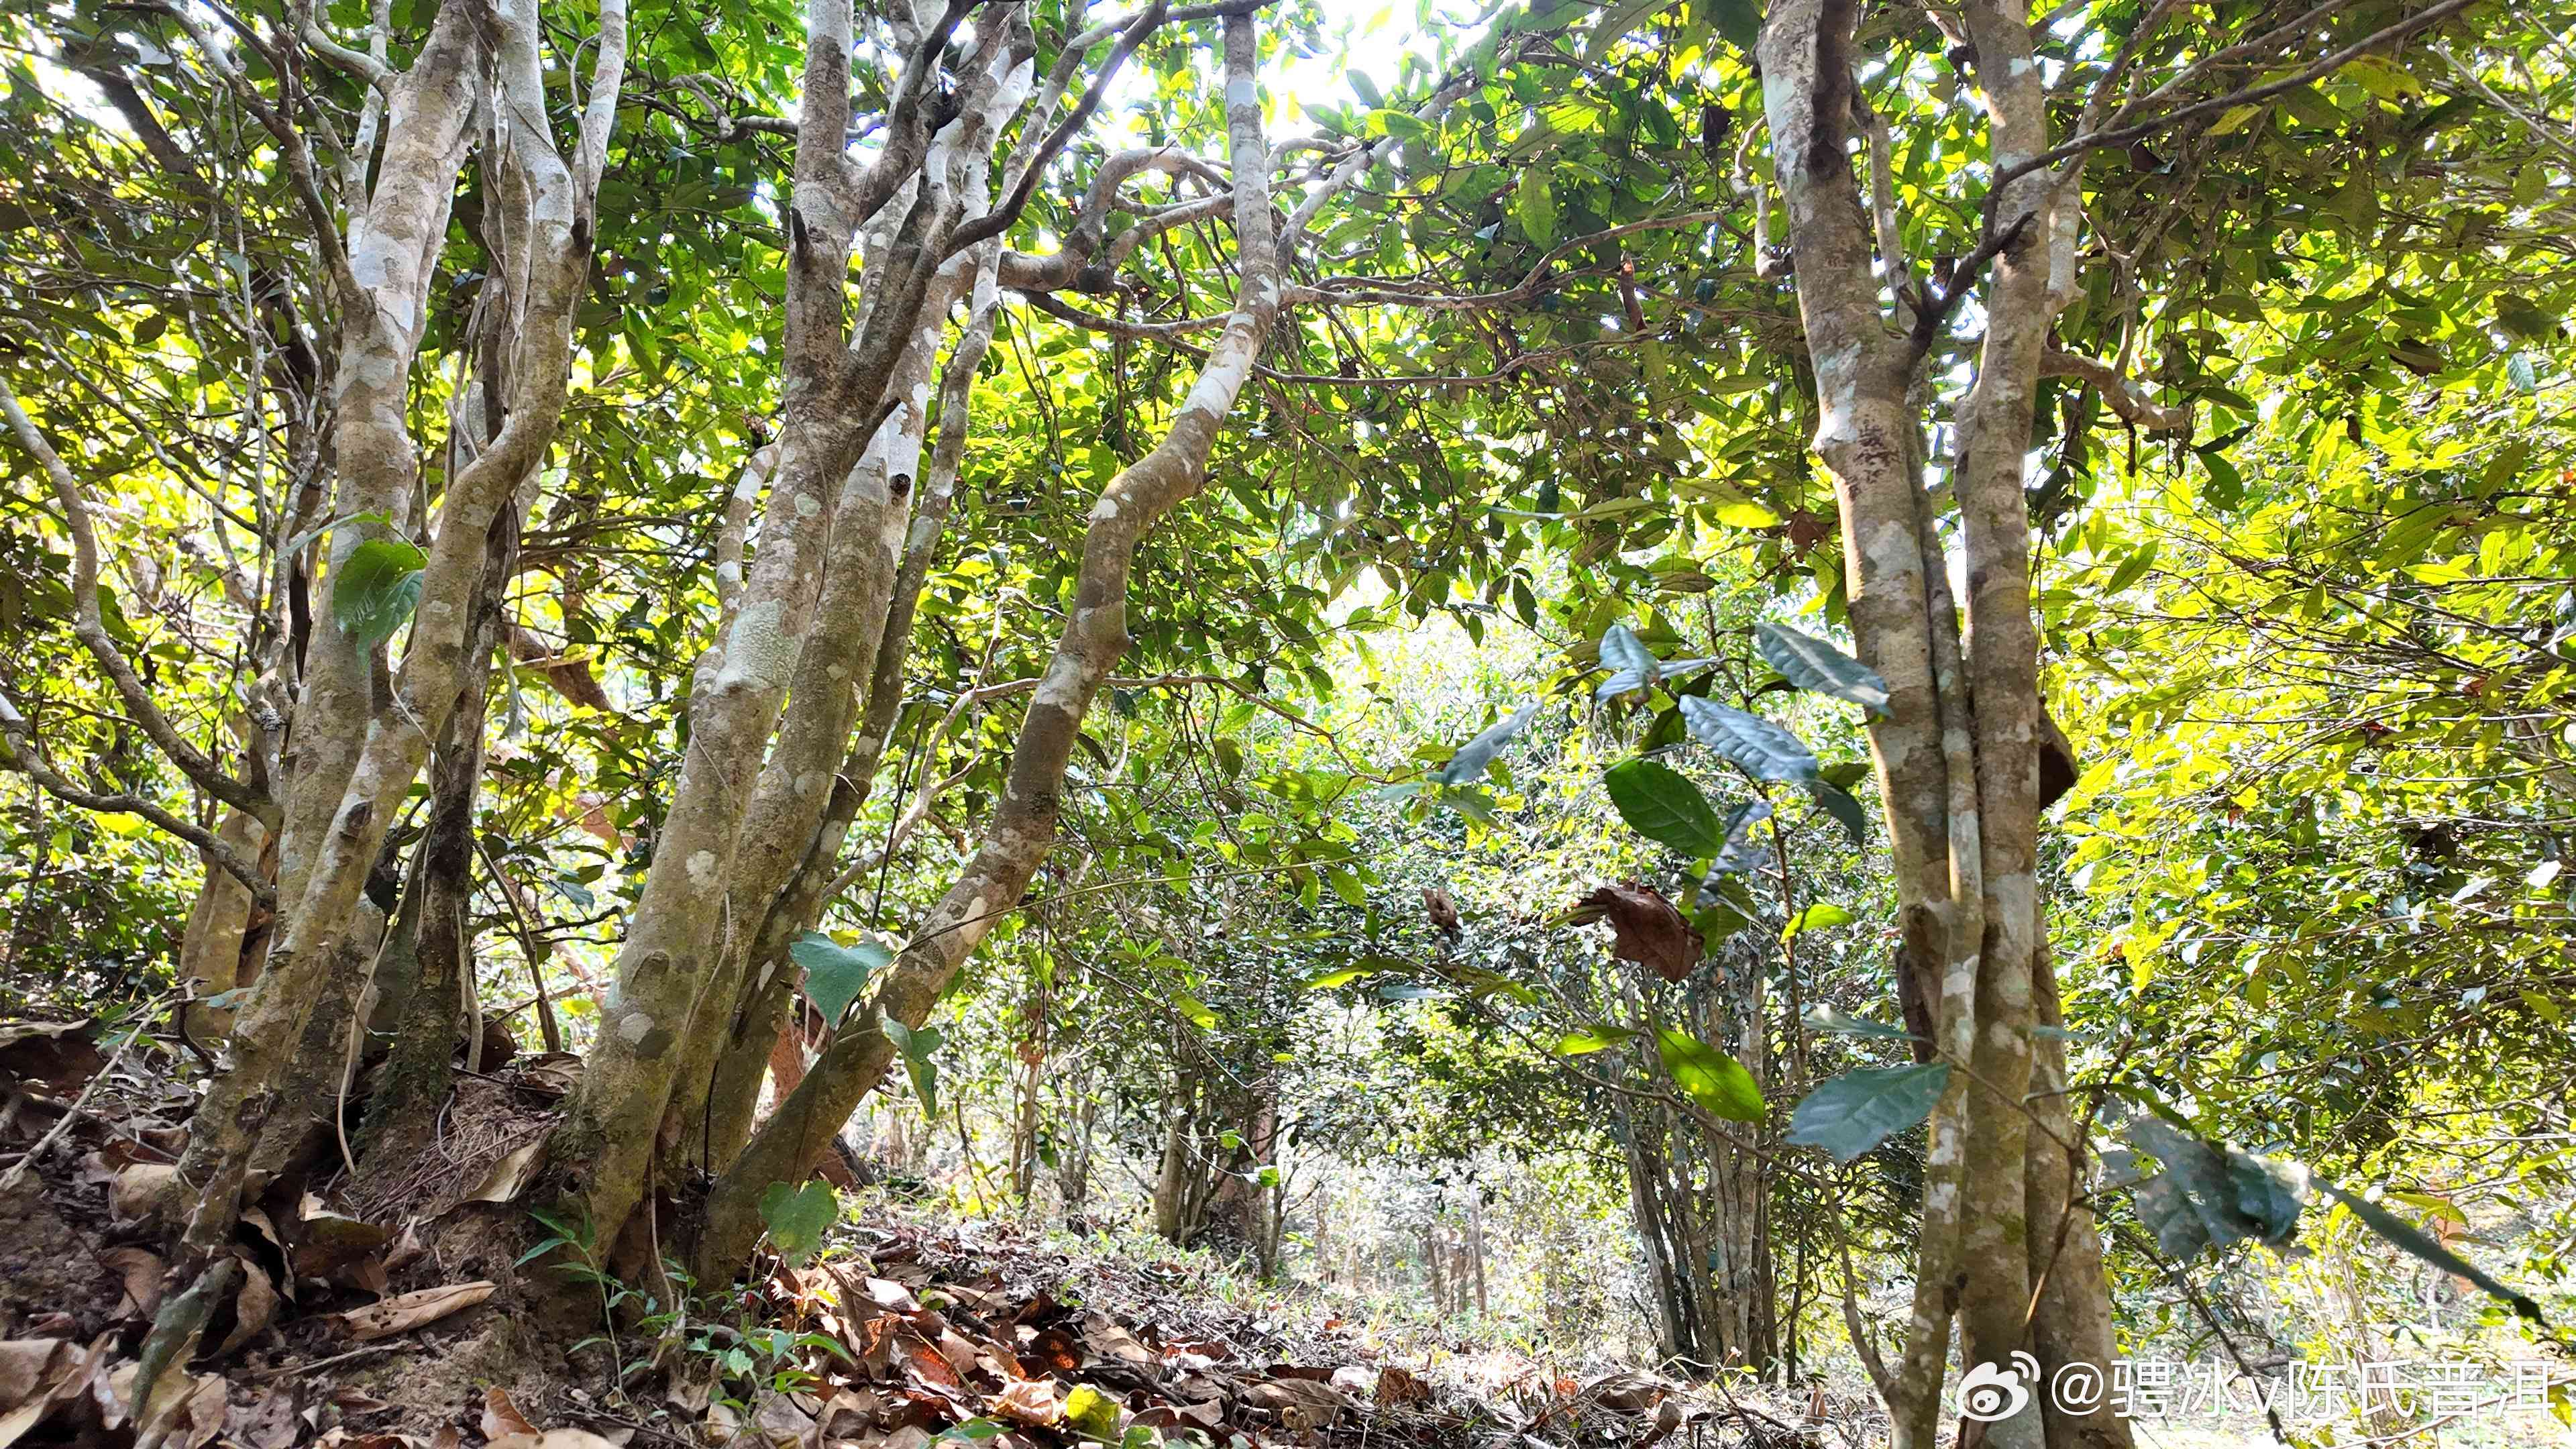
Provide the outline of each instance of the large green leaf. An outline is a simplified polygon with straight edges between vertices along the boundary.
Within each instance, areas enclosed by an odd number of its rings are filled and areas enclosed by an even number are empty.
[[[1763,781],[1802,782],[1818,778],[1818,764],[1812,752],[1791,733],[1761,717],[1694,696],[1681,700],[1681,711],[1690,734],[1721,756]]]
[[[1782,940],[1789,940],[1807,931],[1850,923],[1855,918],[1847,908],[1830,902],[1815,902],[1800,910],[1782,929]]]
[[[2180,1262],[2207,1248],[2224,1248],[2249,1237],[2275,1247],[2287,1246],[2296,1235],[2301,1208],[2310,1188],[2304,1166],[2261,1158],[2210,1144],[2154,1115],[2144,1115],[2128,1126],[2128,1139],[2157,1159],[2163,1170],[2141,1182],[2134,1197],[2139,1219],[2155,1237],[2161,1252]]]
[[[426,556],[418,547],[398,539],[373,539],[359,544],[336,571],[331,592],[332,611],[341,628],[366,649],[389,640],[410,616],[419,599]]]
[[[1607,769],[1603,777],[1613,803],[1624,821],[1638,832],[1687,855],[1704,858],[1715,855],[1726,842],[1718,816],[1694,783],[1677,771],[1654,761],[1632,758]]]
[[[1862,706],[1873,717],[1885,717],[1889,699],[1886,683],[1875,673],[1828,642],[1781,624],[1766,622],[1755,625],[1757,645],[1767,662],[1800,688]]]
[[[1761,0],[1701,0],[1706,7],[1706,12],[1720,35],[1748,55],[1752,54],[1759,40],[1763,10]]]
[[[1596,690],[1596,699],[1606,699],[1655,682],[1661,675],[1661,663],[1626,624],[1613,623],[1602,635],[1598,647],[1600,663],[1612,673]]]
[[[1714,1115],[1734,1121],[1761,1122],[1767,1110],[1758,1086],[1739,1060],[1673,1028],[1662,1028],[1656,1034],[1658,1054],[1668,1074],[1687,1096]]]
[[[1434,776],[1439,783],[1450,785],[1464,785],[1482,778],[1489,764],[1502,748],[1525,729],[1535,718],[1539,708],[1538,702],[1532,701],[1482,732],[1458,750]]]
[[[783,1181],[770,1184],[758,1202],[758,1211],[771,1243],[790,1265],[802,1265],[822,1244],[825,1235],[838,1218],[839,1204],[831,1185],[815,1179],[797,1188]]]
[[[836,1025],[874,972],[890,962],[894,953],[875,943],[865,941],[845,947],[820,931],[811,931],[789,948],[790,959],[806,970],[805,993],[821,1013],[825,1021]]]
[[[1514,189],[1514,216],[1531,242],[1542,248],[1552,246],[1556,238],[1557,211],[1546,168],[1540,166],[1523,171]]]
[[[2313,1185],[2336,1200],[2387,1241],[2441,1271],[2465,1280],[2510,1306],[2520,1317],[2547,1328],[2547,1320],[2534,1298],[2515,1290],[2444,1246],[2438,1239],[2370,1200],[2318,1178]]]
[[[1561,1034],[1554,1046],[1555,1053],[1562,1056],[1579,1056],[1601,1051],[1637,1037],[1639,1033],[1632,1029],[1602,1025],[1592,1025]]]
[[[1856,799],[1840,787],[1821,778],[1803,783],[1809,794],[1843,827],[1853,846],[1864,846],[1867,841],[1867,813]]]
[[[891,1016],[880,1016],[880,1029],[897,1048],[905,1063],[908,1075],[927,1114],[935,1116],[937,1111],[937,1070],[932,1055],[942,1041],[942,1033],[934,1027],[909,1028]]]
[[[1795,1106],[1787,1141],[1822,1148],[1840,1162],[1849,1163],[1928,1117],[1946,1088],[1950,1073],[1949,1064],[1939,1062],[1898,1067],[1853,1069],[1822,1084]]]

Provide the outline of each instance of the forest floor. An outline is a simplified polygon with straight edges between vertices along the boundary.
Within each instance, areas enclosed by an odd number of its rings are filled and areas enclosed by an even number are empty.
[[[1415,1322],[1361,1319],[1315,1290],[1262,1286],[1219,1258],[1129,1236],[1083,1236],[1000,1222],[952,1222],[887,1201],[836,1225],[806,1261],[768,1260],[760,1283],[706,1295],[659,1276],[660,1292],[595,1277],[570,1284],[578,1322],[515,1259],[541,1232],[517,1197],[563,1065],[542,1055],[462,1083],[439,1153],[396,1192],[272,1192],[238,1233],[227,1290],[207,1302],[186,1342],[162,1347],[146,1340],[161,1294],[170,1171],[191,1097],[181,1083],[135,1062],[110,1064],[78,1033],[0,1026],[0,1160],[13,1164],[0,1179],[0,1449],[37,1445],[391,1449],[584,1449],[706,1444],[964,1449],[1153,1449],[1169,1440],[1228,1449],[1567,1449],[1871,1443],[1881,1432],[1873,1404],[1678,1381],[1638,1367],[1583,1373]]]

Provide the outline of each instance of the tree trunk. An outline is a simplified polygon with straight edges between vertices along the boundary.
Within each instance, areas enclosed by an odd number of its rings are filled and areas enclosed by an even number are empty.
[[[1889,707],[1869,726],[1894,859],[1909,997],[1930,1007],[1952,1082],[1932,1118],[1914,1308],[1904,1352],[1884,1383],[1897,1449],[1928,1449],[1937,1435],[1952,1317],[1962,1326],[1966,1362],[2008,1366],[2015,1351],[2036,1351],[2042,1370],[2030,1409],[1982,1428],[1983,1443],[2003,1449],[2082,1444],[2128,1449],[2125,1424],[2102,1415],[2079,1426],[2048,1422],[2039,1404],[2062,1356],[2107,1344],[2107,1287],[2091,1254],[2079,1247],[2057,1256],[2037,1318],[2054,1318],[2058,1332],[2030,1320],[2039,1223],[2062,1213],[2071,1167],[2035,1141],[2024,1112],[2032,1086],[2051,1080],[2032,1035],[2042,937],[2036,885],[2038,694],[2022,475],[2046,335],[2074,285],[2072,173],[2026,169],[1989,200],[1992,264],[1981,305],[1986,331],[1975,379],[1959,409],[1958,453],[1950,470],[1967,557],[1966,650],[1931,503],[1921,488],[1924,431],[1912,300],[1898,295],[1892,331],[1879,292],[1907,282],[1892,214],[1871,226],[1852,167],[1854,0],[1774,0],[1764,21],[1759,49],[1775,176],[1785,199],[1797,291],[1821,417],[1813,444],[1833,479],[1841,515],[1851,627],[1862,658],[1889,686]],[[2048,149],[2047,98],[2024,3],[1973,0],[1961,8],[1999,174]]]
[[[1244,14],[1225,18],[1229,130],[1242,293],[1161,445],[1115,476],[1089,514],[1074,605],[1042,681],[1028,702],[1001,800],[972,863],[913,933],[914,943],[885,974],[881,985],[715,1188],[700,1266],[703,1279],[737,1272],[757,1234],[756,1201],[768,1183],[807,1177],[821,1144],[891,1066],[894,1048],[878,1024],[887,1017],[917,1027],[998,915],[1014,907],[1055,839],[1061,783],[1084,713],[1126,646],[1127,583],[1135,549],[1149,527],[1204,486],[1209,455],[1278,313],[1281,295],[1254,65],[1253,21]],[[1317,203],[1311,197],[1290,224],[1293,233]]]

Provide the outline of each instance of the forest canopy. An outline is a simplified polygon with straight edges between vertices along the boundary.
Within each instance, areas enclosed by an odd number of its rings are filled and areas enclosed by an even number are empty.
[[[249,1291],[246,1244],[301,1202],[399,1225],[484,1082],[540,1082],[498,1195],[530,1273],[712,1290],[807,1257],[841,1190],[903,1182],[963,1213],[1160,1234],[1282,1279],[1413,1299],[1569,1354],[1610,1339],[1689,1375],[1843,1373],[1881,1399],[1891,1443],[1933,1445],[1969,1364],[2102,1365],[2161,1341],[2224,1342],[2238,1369],[2346,1356],[2408,1312],[2460,1343],[2567,1351],[2576,1235],[2571,849],[2576,851],[2576,9],[2485,0],[1510,1],[1473,5],[785,0],[148,0],[11,6],[0,35],[0,1007],[15,1021],[91,1024],[183,1086],[147,1214],[118,1213],[162,1285],[155,1335]],[[1988,1445],[2127,1446],[2125,1418],[2048,1399],[1980,1424]],[[85,1112],[59,1102],[15,1152],[32,1174]]]

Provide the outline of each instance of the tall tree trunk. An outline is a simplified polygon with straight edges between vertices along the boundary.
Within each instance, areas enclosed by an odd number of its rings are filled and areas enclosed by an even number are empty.
[[[1832,476],[1841,514],[1850,620],[1861,657],[1888,683],[1889,707],[1869,728],[1893,850],[1908,997],[1931,1008],[1938,1054],[1959,1068],[1932,1119],[1914,1308],[1904,1351],[1885,1382],[1898,1449],[1934,1443],[1953,1316],[1961,1324],[1966,1361],[2008,1366],[2015,1351],[2037,1351],[2042,1371],[2028,1410],[1982,1427],[1984,1442],[2002,1449],[2127,1448],[2126,1424],[2103,1415],[2079,1424],[2049,1422],[2041,1405],[2051,1373],[2107,1326],[2107,1287],[2090,1252],[2058,1255],[2041,1308],[2063,1331],[2042,1330],[2031,1313],[2036,1210],[2061,1217],[2064,1193],[2034,1179],[2071,1180],[2063,1155],[2036,1148],[2025,1109],[2032,1086],[2050,1080],[2032,1042],[2042,931],[2036,883],[2038,692],[2022,476],[2046,334],[2073,287],[2072,174],[2020,165],[2048,150],[2047,98],[2024,3],[1973,0],[1961,8],[1997,173],[2014,178],[1987,202],[1993,267],[1981,303],[1986,332],[1975,378],[1959,408],[1958,453],[1950,469],[1966,552],[1965,648],[1931,502],[1921,487],[1924,432],[1912,301],[1896,298],[1897,332],[1882,309],[1880,287],[1906,282],[1892,215],[1877,220],[1878,251],[1851,163],[1857,0],[1775,0],[1765,15],[1759,49],[1775,176],[1782,192],[1820,419],[1813,446]]]
[[[476,989],[470,922],[476,859],[476,808],[484,765],[490,662],[501,628],[503,599],[516,568],[519,520],[514,508],[495,518],[486,533],[482,584],[473,602],[474,617],[456,703],[431,762],[429,822],[418,846],[414,878],[393,927],[398,940],[409,926],[415,978],[387,1006],[395,1035],[371,1100],[363,1138],[362,1177],[405,1170],[430,1147],[439,1111],[449,1095],[454,1054],[478,1023],[466,994]]]
[[[505,0],[489,8],[442,7],[428,43],[395,87],[374,195],[352,220],[343,300],[360,315],[339,364],[340,420],[335,436],[345,514],[381,506],[388,517],[407,515],[414,451],[406,429],[407,380],[471,117],[488,94],[493,129],[491,194],[511,199],[485,217],[485,237],[518,273],[506,327],[505,424],[486,450],[449,480],[398,669],[383,679],[376,652],[331,628],[319,632],[320,664],[294,717],[297,761],[281,838],[280,935],[234,1035],[234,1059],[200,1103],[177,1175],[194,1204],[181,1226],[173,1276],[186,1280],[221,1252],[247,1194],[259,1188],[253,1156],[334,967],[344,958],[352,915],[398,809],[455,707],[469,651],[470,604],[482,577],[487,531],[521,482],[537,471],[568,399],[573,312],[589,275],[593,206],[625,63],[623,0],[604,0],[577,143],[568,162],[547,129],[544,40],[533,0]],[[346,561],[358,535],[335,528],[335,558]]]

